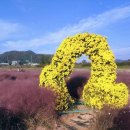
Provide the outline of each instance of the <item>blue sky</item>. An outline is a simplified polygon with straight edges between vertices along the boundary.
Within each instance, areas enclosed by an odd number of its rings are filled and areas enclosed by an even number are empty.
[[[0,3],[0,53],[7,51],[14,50],[18,50],[22,51],[31,50],[37,53],[46,53],[53,54],[63,39],[74,34],[79,33],[86,32],[100,34],[108,37],[108,42],[111,48],[116,56],[116,59],[130,59],[130,0],[52,0],[2,0]]]

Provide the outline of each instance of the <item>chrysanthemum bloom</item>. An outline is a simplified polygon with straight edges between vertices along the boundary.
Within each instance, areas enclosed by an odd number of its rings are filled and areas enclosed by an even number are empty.
[[[84,87],[82,98],[84,99],[84,103],[94,108],[98,108],[100,109],[105,105],[109,105],[116,108],[120,108],[127,104],[128,100],[128,91],[127,86],[123,83],[118,83],[118,84],[115,82],[116,78],[116,69],[117,67],[115,63],[115,59],[113,53],[108,45],[106,38],[100,35],[84,33],[82,34],[78,34],[74,36],[71,37],[67,37],[60,45],[53,57],[51,64],[43,68],[43,69],[40,75],[40,86],[43,87],[41,86],[49,87],[53,89],[57,95],[57,110],[63,110],[67,109],[70,103],[73,103],[73,100],[68,92],[66,84],[65,79],[69,78],[69,76],[71,73],[75,65],[77,58],[81,57],[82,53],[88,56],[91,62],[91,75],[87,83]]]

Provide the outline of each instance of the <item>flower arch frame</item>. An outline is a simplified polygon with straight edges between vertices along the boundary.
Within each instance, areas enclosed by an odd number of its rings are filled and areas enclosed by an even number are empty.
[[[82,53],[88,56],[91,62],[91,75],[87,83],[85,84],[82,97],[84,101],[85,104],[91,107],[101,109],[105,105],[109,105],[115,108],[120,108],[127,104],[128,100],[128,91],[127,86],[123,83],[116,83],[116,68],[117,68],[113,52],[111,51],[106,38],[100,35],[85,33],[81,33],[83,34],[77,34],[73,36],[65,38],[58,48],[52,59],[52,60],[51,64],[44,67],[40,75],[40,84],[41,88],[42,86],[50,88],[54,90],[57,95],[56,104],[57,102],[57,110],[64,110],[68,109],[69,105],[70,104],[74,102],[74,101],[68,92],[66,84],[65,79],[68,79],[75,65],[77,58],[81,57]]]

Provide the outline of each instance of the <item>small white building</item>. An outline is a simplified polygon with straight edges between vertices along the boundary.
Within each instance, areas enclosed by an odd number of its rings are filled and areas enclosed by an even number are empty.
[[[38,63],[30,63],[32,64],[30,65],[35,67],[41,64]]]
[[[14,66],[18,65],[18,61],[12,61],[12,64],[10,64]]]

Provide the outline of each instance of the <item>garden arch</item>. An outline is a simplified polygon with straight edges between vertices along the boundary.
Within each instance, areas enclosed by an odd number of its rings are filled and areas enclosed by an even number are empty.
[[[40,84],[41,88],[43,86],[48,87],[52,89],[56,92],[57,96],[56,102],[57,104],[57,110],[63,110],[67,109],[70,103],[73,103],[73,100],[68,92],[66,84],[65,79],[68,79],[75,65],[76,60],[83,54],[87,55],[89,58],[91,62],[91,75],[87,83],[84,87],[82,98],[83,98],[85,104],[95,108],[99,108],[100,109],[105,105],[109,105],[113,107],[120,108],[127,104],[128,100],[128,91],[127,86],[123,83],[116,83],[116,65],[114,56],[107,43],[107,42],[106,38],[100,35],[84,33],[82,34],[78,34],[74,36],[65,38],[63,41],[60,45],[53,57],[52,60],[51,64],[44,67],[40,75]]]

